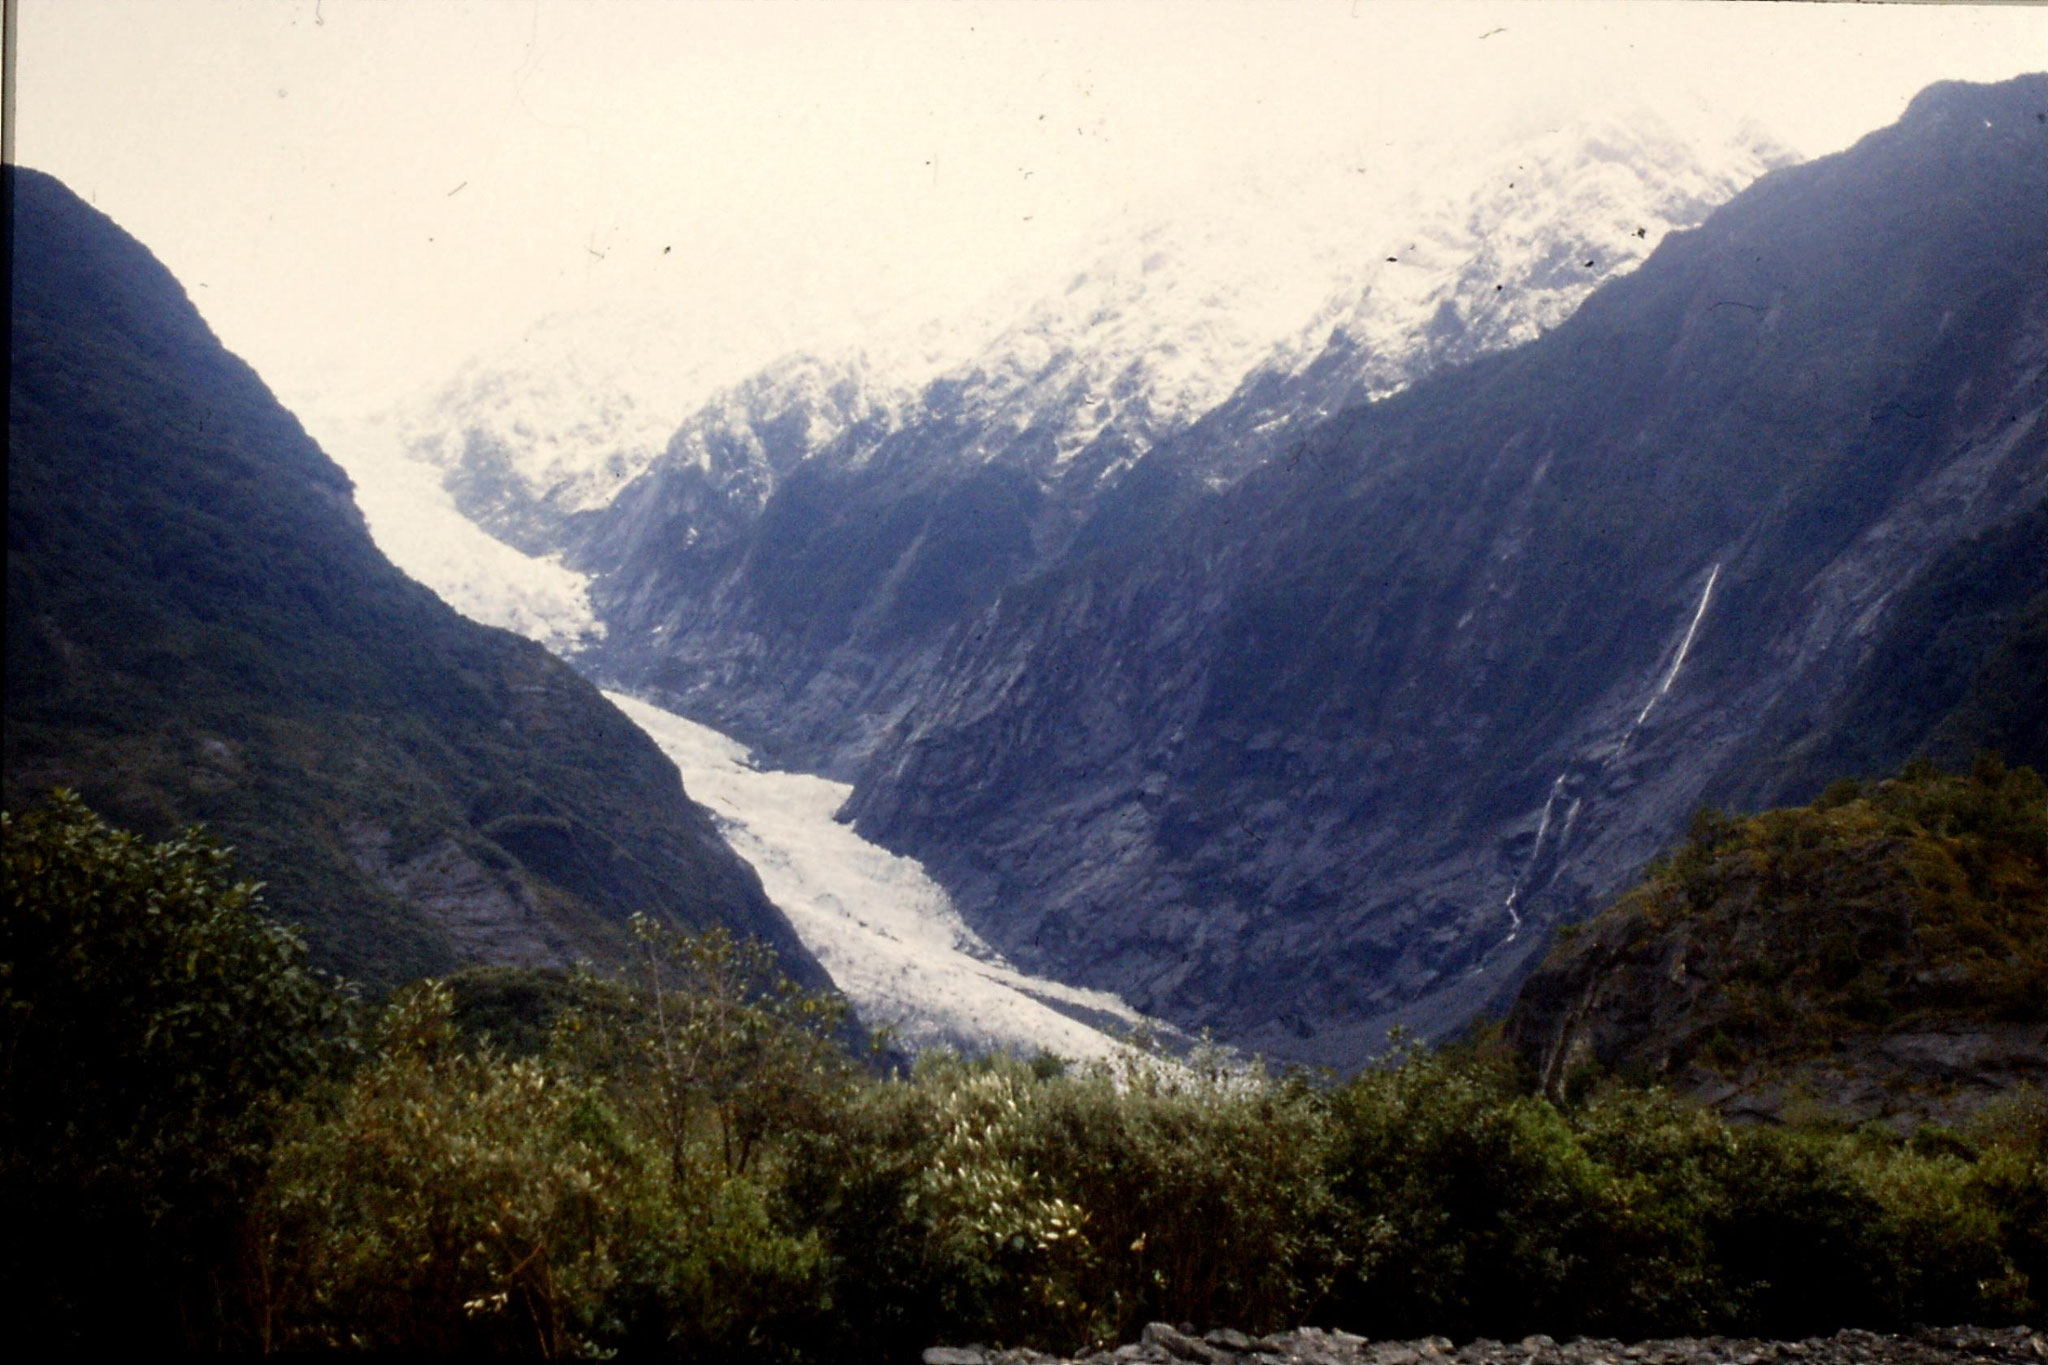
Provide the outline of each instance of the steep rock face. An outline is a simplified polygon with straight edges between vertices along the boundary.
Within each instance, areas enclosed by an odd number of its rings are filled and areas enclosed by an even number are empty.
[[[1506,1036],[1553,1095],[1570,1088],[1576,1073],[1607,1071],[1680,1087],[1734,1116],[1778,1120],[1805,1104],[1857,1119],[1954,1120],[2019,1086],[2048,1083],[2048,795],[2035,775],[1982,763],[1967,779],[1919,771],[1863,789],[1845,783],[1808,808],[1780,809],[1740,822],[1702,817],[1686,845],[1550,955],[1524,985],[1505,1023]]]
[[[914,396],[874,399],[819,383],[796,389],[768,377],[706,409],[714,425],[736,407],[787,432],[781,459],[700,440],[701,417],[611,507],[578,520],[574,563],[599,575],[593,595],[609,633],[590,666],[729,730],[784,761],[850,773],[928,677],[944,640],[1009,585],[1240,476],[1278,452],[1327,407],[1398,390],[1436,366],[1504,348],[1559,322],[1601,281],[1627,272],[1673,227],[1690,225],[1779,156],[1760,135],[1711,152],[1648,126],[1552,134],[1418,188],[1381,169],[1277,179],[1106,250]]]
[[[174,279],[137,243],[46,175],[9,169],[14,235],[10,389],[5,751],[8,806],[69,784],[110,817],[153,836],[201,820],[236,849],[242,870],[271,884],[273,905],[305,926],[320,959],[352,973],[388,981],[473,960],[551,964],[623,953],[630,912],[697,928],[721,925],[768,940],[804,981],[825,980],[703,811],[687,801],[673,764],[589,685],[538,645],[461,619],[378,554],[350,497],[350,484],[245,365],[222,349]]]
[[[1842,687],[1824,698],[1781,708],[1770,717],[1746,752],[1706,793],[1716,803],[1751,809],[1805,800],[1839,775],[1891,771],[1912,756],[1923,755],[1960,769],[1982,748],[1999,752],[2010,762],[2048,771],[2048,641],[2048,504],[2037,504],[2030,513],[1950,547],[1899,593],[1862,659]]]
[[[1551,924],[1614,889],[1672,837],[1696,802],[1770,727],[1840,696],[1897,617],[1899,595],[1955,544],[2014,522],[2048,494],[2048,258],[2047,79],[1931,88],[1901,122],[1840,155],[1771,174],[1531,345],[1428,380],[1387,401],[1338,413],[1232,488],[1004,595],[951,643],[939,674],[862,773],[848,812],[863,831],[933,867],[979,930],[1022,965],[1119,992],[1139,1007],[1284,1057],[1352,1066],[1380,1046],[1391,1023],[1441,1031],[1505,996]]]

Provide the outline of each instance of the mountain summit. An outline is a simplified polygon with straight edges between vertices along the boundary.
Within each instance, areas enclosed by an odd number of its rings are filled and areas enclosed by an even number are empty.
[[[950,341],[966,356],[914,388],[886,363],[790,360],[716,400],[606,506],[556,520],[559,537],[534,543],[595,575],[591,597],[607,632],[586,666],[722,727],[780,761],[849,774],[929,673],[941,641],[1012,584],[1042,572],[1130,519],[1158,520],[1163,502],[1209,493],[1279,452],[1323,406],[1390,394],[1436,368],[1523,341],[1560,322],[1602,281],[1626,274],[1672,229],[1689,225],[1783,156],[1761,138],[1712,149],[1688,143],[1648,121],[1547,135],[1428,177],[1376,161],[1223,185],[1201,206],[1114,237],[1053,283],[986,314],[996,324],[977,342],[963,325]],[[517,520],[518,481],[504,475],[487,526]]]

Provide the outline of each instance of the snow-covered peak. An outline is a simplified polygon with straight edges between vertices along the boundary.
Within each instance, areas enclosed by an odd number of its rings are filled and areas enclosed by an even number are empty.
[[[671,435],[666,447],[667,464],[695,467],[712,476],[738,469],[758,469],[781,474],[856,424],[886,417],[904,398],[906,393],[875,378],[864,353],[831,358],[805,354],[790,355],[714,395]]]
[[[1278,345],[1264,367],[1295,372],[1335,340],[1357,352],[1365,367],[1360,397],[1384,397],[1436,365],[1527,342],[1565,319],[1595,287],[1640,265],[1670,231],[1695,226],[1713,209],[1766,171],[1791,160],[1791,154],[1753,126],[1716,145],[1683,138],[1650,115],[1545,133],[1486,161],[1459,191],[1419,202],[1412,226],[1327,300],[1305,327]]]
[[[1401,190],[1374,176],[1254,175],[1207,200],[1123,234],[1034,300],[1027,301],[977,356],[945,377],[965,395],[969,414],[995,427],[1022,430],[1057,405],[1069,410],[1055,444],[1062,462],[1111,425],[1141,448],[1185,424],[1229,394],[1244,373],[1323,305],[1390,217]]]
[[[781,338],[758,327],[732,326],[734,320],[697,318],[681,307],[647,305],[594,307],[541,318],[507,345],[472,359],[439,387],[401,406],[393,421],[413,458],[446,470],[458,468],[478,445],[490,446],[527,498],[567,514],[604,505],[664,451],[672,434],[708,395],[753,373],[782,349]]]
[[[1078,270],[1026,302],[979,353],[942,380],[990,434],[976,454],[985,459],[1004,455],[1007,435],[1033,430],[1041,457],[1051,423],[1052,473],[1108,430],[1123,438],[1123,463],[1223,401],[1255,369],[1298,370],[1336,337],[1382,360],[1367,396],[1391,393],[1434,364],[1525,341],[1565,318],[1599,282],[1633,268],[1672,229],[1688,226],[1787,155],[1754,129],[1720,145],[1688,139],[1646,115],[1539,134],[1509,146],[1416,163],[1369,152],[1345,164],[1258,170],[1134,231],[1125,225]]]
[[[692,313],[664,305],[594,307],[544,320],[402,409],[389,422],[413,458],[439,469],[469,515],[529,549],[551,548],[563,518],[601,507],[661,457],[750,472],[766,487],[850,426],[896,410],[915,421],[913,394],[977,430],[963,460],[1013,459],[1049,479],[1111,474],[1224,400],[1254,371],[1296,372],[1337,339],[1370,361],[1360,396],[1383,396],[1437,364],[1526,340],[1566,317],[1598,282],[1635,266],[1671,228],[1691,225],[1778,159],[1787,159],[1753,129],[1721,143],[1679,134],[1644,115],[1546,131],[1504,146],[1429,151],[1371,148],[1337,162],[1264,166],[1205,189],[1197,200],[1112,218],[1061,273],[1027,272],[991,291],[982,306],[945,317],[876,316],[855,351],[828,338],[803,338],[804,318]]]

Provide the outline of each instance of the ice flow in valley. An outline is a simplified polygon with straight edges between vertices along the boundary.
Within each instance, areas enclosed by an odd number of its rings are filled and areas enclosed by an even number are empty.
[[[976,935],[918,863],[873,844],[833,818],[851,788],[817,776],[756,768],[745,747],[719,732],[627,695],[605,694],[676,762],[690,796],[715,814],[730,845],[756,869],[765,890],[870,1028],[888,1027],[912,1051],[943,1045],[974,1053],[1003,1050],[1029,1055],[1042,1050],[1077,1060],[1109,1059],[1123,1048],[1109,1033],[1130,1031],[1148,1022],[1116,996],[1028,976],[1014,969]]]

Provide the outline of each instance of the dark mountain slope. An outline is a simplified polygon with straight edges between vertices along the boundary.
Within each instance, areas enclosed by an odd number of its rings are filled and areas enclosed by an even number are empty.
[[[982,932],[1031,967],[1122,991],[1141,1007],[1284,1056],[1349,1065],[1376,1049],[1390,1023],[1450,1028],[1518,981],[1548,922],[1575,915],[1638,870],[1762,735],[1833,711],[1880,638],[1902,625],[1900,593],[1953,547],[2028,514],[2048,491],[2048,215],[2048,78],[1990,87],[1935,86],[1897,124],[1833,158],[1773,173],[1590,301],[1546,338],[1315,427],[1295,452],[1158,529],[1109,542],[1094,558],[1008,593],[953,645],[939,678],[864,772],[849,810],[865,832],[934,866]]]
[[[618,952],[631,911],[698,927],[720,924],[769,940],[807,981],[824,979],[704,812],[687,802],[674,766],[590,686],[534,643],[465,621],[381,557],[351,500],[351,485],[244,364],[221,348],[173,278],[137,243],[47,175],[9,171],[13,212],[4,787],[10,808],[66,783],[113,818],[153,835],[200,820],[237,849],[239,866],[272,885],[272,904],[304,925],[326,963],[384,980],[465,961],[557,962]]]
[[[1910,756],[1928,756],[1953,768],[1966,766],[1978,749],[1996,750],[2012,762],[2048,772],[2048,503],[1949,549],[1900,595],[1879,638],[1838,696],[1818,712],[1780,714],[1708,795],[1719,803],[1755,809],[1805,800],[1841,774],[1894,770]]]
[[[1678,139],[1649,114],[1522,139],[1418,194],[1399,177],[1366,176],[1342,188],[1284,175],[1258,194],[1231,183],[1132,237],[1119,233],[939,376],[897,393],[861,364],[790,358],[720,396],[678,431],[664,453],[610,503],[561,522],[551,547],[597,577],[591,599],[609,631],[578,663],[737,735],[778,762],[850,775],[923,686],[947,637],[987,608],[997,593],[1135,525],[1150,528],[1179,503],[1198,500],[1289,446],[1322,415],[1440,367],[1500,349],[1564,317],[1601,279],[1634,267],[1671,226],[1689,226],[1778,156],[1759,134],[1719,148]],[[458,502],[485,526],[514,540],[540,523],[510,508],[538,460],[470,423],[502,426],[492,403],[445,404],[421,450],[442,464]],[[450,461],[449,423],[464,431],[462,467]],[[1385,259],[1365,243],[1379,236],[1399,255]]]
[[[769,408],[755,424],[773,465],[773,491],[726,471],[737,463],[665,459],[579,529],[573,562],[597,573],[592,598],[609,630],[585,666],[714,723],[786,764],[837,769],[842,749],[862,754],[901,709],[903,694],[927,671],[944,632],[990,603],[997,591],[1038,563],[1061,520],[1051,498],[1028,470],[1001,463],[963,464],[957,453],[987,435],[971,421],[938,412],[904,431],[871,416],[799,460],[783,456],[802,442],[775,439],[775,419],[789,415]],[[696,432],[686,426],[671,453]]]

